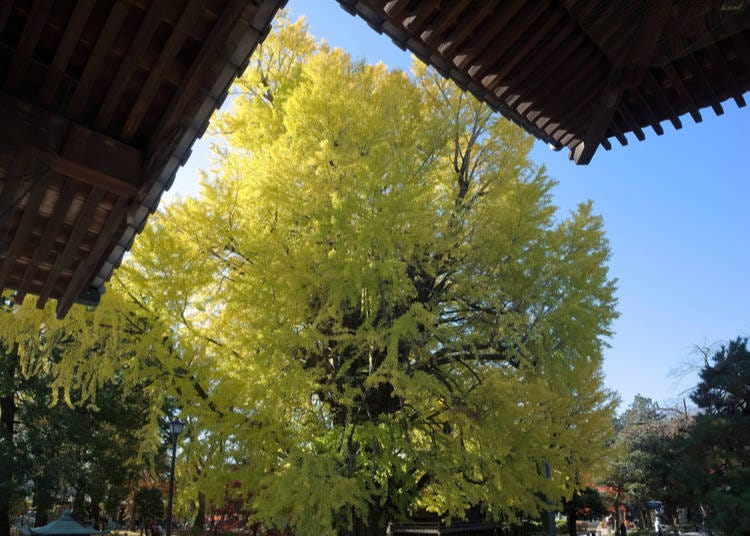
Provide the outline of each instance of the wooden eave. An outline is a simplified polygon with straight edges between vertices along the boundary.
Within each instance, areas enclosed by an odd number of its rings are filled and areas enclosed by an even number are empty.
[[[242,72],[253,49],[267,34],[271,20],[286,0],[68,0],[14,0],[0,4],[0,260],[0,289],[13,289],[19,302],[28,294],[37,295],[40,308],[51,298],[57,300],[56,314],[63,317],[74,302],[96,304],[104,286],[172,181],[179,166],[187,160],[193,143],[206,129],[211,113],[222,103],[234,78]]]
[[[681,129],[684,114],[699,122],[706,107],[721,115],[723,102],[732,98],[738,106],[745,106],[745,94],[750,88],[750,0],[514,0],[338,0],[342,7],[366,20],[374,29],[389,36],[398,46],[411,52],[541,140],[558,149],[566,147],[577,164],[588,164],[599,146],[610,149],[613,138],[625,146],[629,134],[642,141],[649,126],[657,135],[663,134],[663,121]]]

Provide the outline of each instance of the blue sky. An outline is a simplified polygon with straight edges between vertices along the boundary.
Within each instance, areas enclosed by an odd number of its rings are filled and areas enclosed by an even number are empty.
[[[611,274],[618,279],[619,318],[615,323],[609,349],[605,353],[606,386],[620,393],[624,409],[638,393],[666,405],[681,403],[684,392],[698,382],[696,370],[684,373],[687,364],[699,365],[703,362],[695,347],[718,344],[739,335],[750,336],[750,249],[747,236],[750,229],[750,108],[738,109],[733,101],[725,102],[725,114],[717,118],[710,108],[702,110],[703,122],[696,125],[689,116],[682,117],[683,129],[678,131],[665,121],[663,137],[648,129],[643,143],[628,135],[629,145],[623,148],[615,140],[611,151],[598,150],[589,166],[577,166],[568,160],[567,150],[556,152],[537,142],[531,158],[547,167],[548,174],[560,182],[554,193],[554,202],[565,213],[584,200],[593,199],[595,210],[603,216],[613,255],[610,264]],[[370,62],[384,61],[389,67],[408,70],[412,59],[385,36],[376,33],[360,19],[350,15],[333,0],[290,0],[287,6],[293,17],[304,14],[313,35]],[[208,168],[206,142],[197,142],[190,160],[179,172],[170,193],[184,194],[195,191],[198,168]]]

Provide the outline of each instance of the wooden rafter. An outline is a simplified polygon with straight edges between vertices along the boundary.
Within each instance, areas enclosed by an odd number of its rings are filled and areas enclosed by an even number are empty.
[[[7,21],[11,13],[14,5],[10,2],[2,2],[0,5],[0,35],[4,31]]]
[[[78,41],[96,0],[78,0],[64,32],[61,40],[55,52],[51,67],[47,72],[38,98],[42,103],[47,104],[51,103]]]
[[[460,65],[460,68],[465,69],[472,65],[489,66],[495,64],[520,37],[526,33],[531,26],[549,7],[547,2],[541,0],[535,3],[533,9],[522,10],[519,15],[518,9],[505,8],[500,12],[504,15],[497,23],[505,28],[503,40],[490,47],[491,39],[487,39],[479,43],[477,54],[473,56],[472,60]]]
[[[23,74],[26,68],[28,60],[32,57],[43,29],[46,24],[52,9],[53,0],[35,0],[31,8],[32,16],[28,17],[19,43],[13,58],[7,77],[7,83],[10,88],[19,89],[21,85]]]
[[[703,86],[705,93],[711,97],[711,106],[717,116],[719,115],[723,115],[724,111],[722,107],[719,99],[711,84],[710,84],[706,78],[702,68],[698,63],[694,55],[695,54],[689,54],[687,58],[691,68],[693,75]]]
[[[37,303],[37,308],[43,308],[50,296],[62,272],[71,266],[80,244],[86,234],[89,222],[97,208],[104,195],[104,191],[97,188],[92,188],[86,198],[84,206],[70,234],[67,238],[63,251],[48,275],[45,283],[39,295]]]
[[[682,124],[670,101],[665,94],[662,86],[649,70],[644,78],[645,83],[653,90],[653,94],[660,103],[661,107],[664,111],[676,130],[682,128]]]
[[[517,110],[532,121],[531,112],[533,102],[544,99],[552,99],[552,107],[559,103],[570,103],[570,94],[576,94],[586,96],[590,95],[589,90],[600,84],[598,77],[591,76],[592,71],[597,68],[596,60],[598,59],[593,51],[584,49],[583,53],[574,55],[569,65],[573,74],[559,84],[552,73],[545,76],[540,76],[538,81],[531,86],[525,95],[507,99],[509,104],[517,104]],[[528,99],[528,105],[521,104],[523,98]],[[577,99],[574,105],[584,100],[585,99]]]
[[[133,106],[121,131],[122,138],[126,140],[132,140],[160,85],[165,72],[173,61],[203,10],[204,0],[190,0],[187,6],[182,12],[166,43],[162,49],[155,64],[149,73],[148,77]]]
[[[31,156],[40,155],[49,161],[52,169],[59,173],[74,177],[85,183],[103,188],[119,195],[133,195],[138,189],[142,180],[143,153],[135,148],[57,115],[0,93],[0,111],[4,118],[0,130],[1,139],[20,148]]]
[[[32,257],[26,267],[17,289],[15,301],[20,304],[28,292],[30,284],[38,265],[46,260],[55,241],[60,234],[66,213],[74,198],[77,194],[78,190],[74,182],[68,179],[63,182],[56,202],[52,213],[43,231],[38,244],[34,251]]]
[[[408,0],[390,0],[384,7],[384,11],[390,16],[394,18],[400,17],[407,6],[409,2]]]
[[[225,39],[232,26],[244,10],[245,6],[244,0],[231,0],[227,4],[205,40],[196,57],[191,64],[180,83],[180,90],[168,105],[152,139],[151,149],[153,149],[156,143],[162,139],[166,131],[174,127],[178,119],[183,113],[189,102],[194,99],[197,91],[201,86],[203,82],[199,74],[205,67],[215,53],[220,42]]]
[[[648,121],[654,131],[658,135],[663,135],[664,131],[655,114],[639,89],[635,88],[629,92],[637,101],[641,109],[648,119]]]
[[[628,127],[628,130],[633,132],[638,140],[641,141],[645,140],[645,135],[643,131],[635,120],[628,107],[627,104],[621,101],[617,109],[616,113]]]
[[[717,46],[707,47],[707,51],[716,68],[720,73],[723,78],[729,82],[729,90],[738,107],[744,107],[746,103],[739,84],[724,58],[722,54],[720,54]]]
[[[476,28],[492,11],[498,2],[489,0],[485,2],[475,11],[469,14],[468,20],[464,20],[460,26],[456,27],[450,35],[442,44],[437,47],[440,54],[446,58],[453,58],[456,54],[456,52],[472,34]]]
[[[600,95],[600,101],[590,122],[583,140],[574,151],[574,159],[576,163],[583,164],[589,163],[612,121],[615,111],[617,108],[622,91],[621,80],[621,71],[618,69],[613,69],[606,84]]]
[[[585,164],[589,163],[610,125],[614,123],[615,112],[620,106],[620,100],[625,87],[635,87],[641,82],[646,73],[647,67],[656,50],[659,37],[669,15],[670,2],[661,2],[649,5],[646,18],[641,26],[637,43],[630,48],[625,60],[628,64],[624,67],[612,66],[606,85],[602,91],[599,104],[594,113],[579,148],[575,149],[574,160],[579,164]],[[625,146],[626,142],[624,136],[617,136],[618,140]],[[636,125],[640,134],[639,139],[644,136],[642,130]]]
[[[664,65],[662,69],[671,85],[679,96],[693,119],[697,123],[702,122],[702,117],[699,110],[690,93],[685,86],[681,77],[677,72],[672,64],[670,63]]]
[[[40,307],[50,298],[57,299],[57,315],[64,315],[74,302],[94,304],[110,275],[156,205],[198,133],[208,121],[211,111],[224,99],[232,75],[236,75],[251,51],[267,32],[272,17],[286,0],[183,0],[179,3],[132,0],[58,2],[51,0],[10,0],[0,3],[0,233],[0,279],[16,293],[14,299],[21,301],[29,294],[38,294]]]
[[[505,56],[498,56],[495,64],[491,64],[490,61],[481,61],[481,66],[474,72],[469,71],[475,79],[480,79],[489,89],[492,84],[496,84],[505,79],[510,72],[522,61],[526,61],[532,51],[546,36],[553,27],[558,24],[562,15],[562,11],[557,9],[546,11],[546,19],[534,31],[527,35],[527,39],[520,44],[517,48],[509,51],[505,51]],[[488,80],[483,79],[485,76],[495,78]],[[494,65],[500,66],[496,71]],[[493,68],[492,72],[488,72],[490,68]]]
[[[441,0],[426,0],[421,2],[416,6],[416,10],[409,14],[404,20],[404,26],[411,34],[419,35],[426,23],[430,15],[439,4]]]
[[[148,50],[152,38],[158,27],[161,20],[162,6],[157,2],[153,2],[147,11],[123,60],[120,64],[113,80],[104,99],[103,104],[96,117],[95,124],[100,128],[107,128],[111,121],[129,81],[141,60]]]
[[[105,61],[129,10],[128,4],[122,0],[117,0],[112,7],[100,32],[94,47],[68,106],[67,113],[74,117],[78,117],[82,113],[90,92],[96,80],[100,76],[102,66]]]
[[[120,230],[120,226],[125,217],[128,203],[125,197],[119,197],[114,206],[100,232],[93,247],[84,260],[78,264],[65,291],[59,300],[56,309],[56,314],[58,318],[64,317],[72,305],[76,297],[82,293],[91,273],[101,261],[102,257],[115,234]]]
[[[510,39],[505,39],[500,43],[495,43],[495,46],[489,47],[490,43],[497,40],[495,34],[490,32],[487,32],[474,38],[472,43],[470,49],[463,53],[463,58],[457,65],[459,69],[465,70],[471,65],[475,63],[478,57],[483,54],[494,53],[504,43],[511,43]],[[518,13],[522,6],[521,2],[514,2],[500,5],[486,23],[502,32],[513,31],[513,28],[506,28],[513,17]],[[544,7],[544,2],[540,2],[536,5]],[[519,28],[515,24],[514,28]]]
[[[539,70],[542,65],[550,66],[540,75],[544,76],[554,71],[561,64],[584,42],[585,38],[583,34],[573,32],[573,28],[566,25],[548,40],[544,41],[540,49],[536,51],[532,59],[519,65],[518,69],[513,71],[508,77],[514,82],[497,88],[490,86],[496,96],[500,98],[512,88],[520,95],[529,95],[539,86]]]
[[[455,23],[457,18],[463,9],[462,3],[457,1],[452,3],[445,12],[441,12],[441,16],[436,18],[434,23],[422,30],[420,34],[421,38],[429,48],[435,48],[445,32],[451,25]],[[388,15],[394,19],[398,16],[392,15],[389,11]],[[406,4],[406,0],[402,3]]]
[[[43,197],[49,180],[49,173],[45,173],[40,179],[34,182],[28,194],[28,200],[19,225],[13,238],[7,249],[3,254],[2,268],[0,266],[0,290],[4,288],[12,265],[16,260],[20,253],[23,246],[29,242],[29,237],[35,221],[36,213],[36,208]]]

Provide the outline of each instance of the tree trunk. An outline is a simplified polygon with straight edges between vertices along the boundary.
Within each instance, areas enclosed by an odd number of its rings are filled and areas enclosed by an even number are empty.
[[[87,520],[84,500],[85,498],[84,483],[79,481],[76,486],[76,491],[73,503],[72,517],[81,524],[85,524]]]
[[[566,504],[567,508],[566,509],[567,527],[569,536],[577,536],[577,529],[576,524],[577,518],[576,511],[573,500],[572,500]]]
[[[623,488],[618,487],[614,503],[615,507],[614,518],[614,534],[619,534],[620,521],[621,489]]]
[[[0,454],[5,459],[0,459],[0,536],[10,536],[10,515],[12,486],[15,480],[14,475],[15,460],[14,421],[17,408],[14,401],[15,389],[15,373],[17,361],[17,356],[12,352],[8,352],[6,348],[0,348],[5,353],[7,365],[0,378],[6,380],[0,384],[0,446],[4,446]]]
[[[9,502],[10,502],[8,497],[3,497],[0,501],[0,536],[10,536],[10,518],[9,513],[10,507]]]
[[[100,507],[100,501],[98,497],[91,497],[91,503],[89,511],[92,524],[93,528],[98,528],[100,523],[100,518],[101,514]]]
[[[33,504],[36,510],[35,523],[37,527],[45,525],[49,522],[48,517],[48,512],[52,506],[52,499],[50,491],[47,487],[36,481],[34,483],[34,489]],[[40,483],[43,479],[39,479]]]
[[[14,449],[13,424],[15,410],[12,395],[8,397],[4,396],[0,398],[0,444],[6,447],[0,453],[4,459],[0,460],[0,536],[10,536],[10,524],[11,488],[14,481],[13,468],[15,464],[13,458]]]
[[[205,528],[205,493],[198,491],[198,506],[195,519],[193,524],[193,528],[196,533],[202,533]]]

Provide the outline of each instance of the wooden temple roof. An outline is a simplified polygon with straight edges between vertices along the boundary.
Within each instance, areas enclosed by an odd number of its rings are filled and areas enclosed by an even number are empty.
[[[36,294],[39,307],[56,298],[58,316],[64,316],[74,302],[96,304],[105,284],[190,153],[191,144],[204,132],[212,112],[221,104],[234,77],[241,72],[255,46],[262,41],[276,12],[287,0],[5,0],[0,3],[0,289],[15,289],[17,301]],[[627,145],[626,133],[642,141],[648,127],[661,136],[666,121],[679,129],[686,114],[699,123],[704,107],[723,114],[722,103],[729,99],[744,107],[744,95],[750,88],[750,0],[337,0],[343,6],[540,139],[556,148],[567,147],[576,163],[587,164],[599,146],[609,149],[613,139]]]
[[[111,274],[174,179],[177,168],[188,159],[193,141],[205,131],[212,112],[222,103],[235,76],[243,70],[253,49],[266,35],[272,18],[285,0],[5,0],[0,3],[0,275],[0,289],[14,289],[19,303],[28,294],[37,296],[40,308],[50,298],[57,299],[57,316],[64,316],[74,302],[96,304]]]
[[[541,140],[558,149],[566,147],[577,164],[587,164],[599,146],[609,150],[613,139],[626,146],[628,133],[642,141],[649,126],[658,135],[664,134],[663,123],[668,121],[678,130],[686,113],[696,122],[702,121],[702,109],[710,107],[717,114],[723,114],[722,102],[733,98],[738,106],[745,106],[744,94],[750,89],[750,0],[338,0],[345,9],[364,18],[374,29],[391,37],[398,46],[407,49]]]

